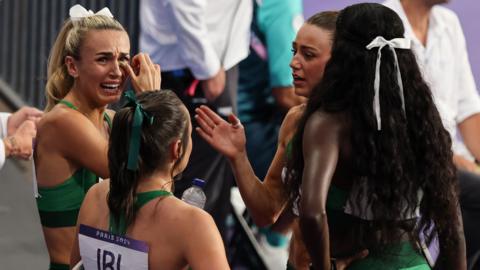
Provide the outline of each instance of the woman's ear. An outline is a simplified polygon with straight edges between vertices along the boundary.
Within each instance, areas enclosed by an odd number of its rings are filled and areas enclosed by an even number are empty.
[[[65,59],[65,63],[67,70],[68,74],[74,78],[77,78],[78,76],[78,70],[76,64],[76,60],[71,56],[66,56]]]
[[[182,145],[181,140],[177,140],[171,143],[171,155],[173,160],[177,160],[181,157],[182,149]]]

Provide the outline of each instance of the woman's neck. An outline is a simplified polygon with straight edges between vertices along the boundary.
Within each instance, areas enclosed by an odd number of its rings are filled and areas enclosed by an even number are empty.
[[[159,190],[172,191],[173,184],[173,180],[170,172],[166,171],[158,171],[148,176],[142,177],[141,176],[137,189],[137,193],[149,191],[154,190]]]
[[[432,7],[431,5],[428,5],[422,1],[408,0],[402,0],[402,5],[409,22],[415,35],[422,44],[426,47],[429,22],[429,18]]]
[[[64,99],[72,103],[77,109],[77,110],[95,123],[98,122],[103,124],[103,119],[106,106],[98,105],[88,99],[85,95],[80,93],[81,90],[79,90],[74,86],[65,97]]]

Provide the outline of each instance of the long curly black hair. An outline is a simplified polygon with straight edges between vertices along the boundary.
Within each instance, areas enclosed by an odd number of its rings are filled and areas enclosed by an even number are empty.
[[[306,123],[310,116],[318,110],[331,113],[342,112],[349,118],[352,172],[354,176],[352,189],[362,190],[357,195],[350,198],[350,202],[359,208],[361,198],[368,198],[375,220],[375,230],[378,236],[377,247],[399,240],[394,224],[407,213],[412,213],[419,206],[421,217],[417,225],[406,229],[413,241],[417,240],[420,231],[430,239],[437,234],[443,236],[441,252],[455,246],[458,240],[455,233],[457,219],[455,215],[458,202],[456,187],[456,171],[452,161],[451,140],[449,134],[445,129],[434,103],[430,89],[423,79],[412,50],[396,49],[404,89],[405,111],[403,109],[394,64],[394,55],[387,46],[382,49],[380,80],[381,130],[377,131],[377,123],[373,108],[375,68],[378,48],[370,50],[365,48],[376,36],[382,36],[387,40],[404,37],[404,28],[401,20],[395,12],[379,4],[359,4],[346,7],[338,16],[331,58],[326,67],[323,80],[312,92],[294,139],[291,157],[288,161],[287,183],[293,199],[299,196],[304,163],[302,148],[302,139]],[[433,231],[428,230],[433,221],[435,225]],[[419,190],[423,191],[423,196],[418,196]]]

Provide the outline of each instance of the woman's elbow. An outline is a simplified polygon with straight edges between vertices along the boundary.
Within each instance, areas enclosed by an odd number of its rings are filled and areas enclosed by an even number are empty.
[[[317,211],[300,210],[299,213],[299,218],[300,224],[303,224],[309,226],[317,226],[321,224],[325,221],[327,216],[325,210]]]

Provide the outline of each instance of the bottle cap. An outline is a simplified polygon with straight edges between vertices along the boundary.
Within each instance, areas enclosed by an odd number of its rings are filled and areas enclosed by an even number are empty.
[[[192,184],[199,187],[203,188],[205,184],[205,181],[199,178],[195,178],[192,180]]]

